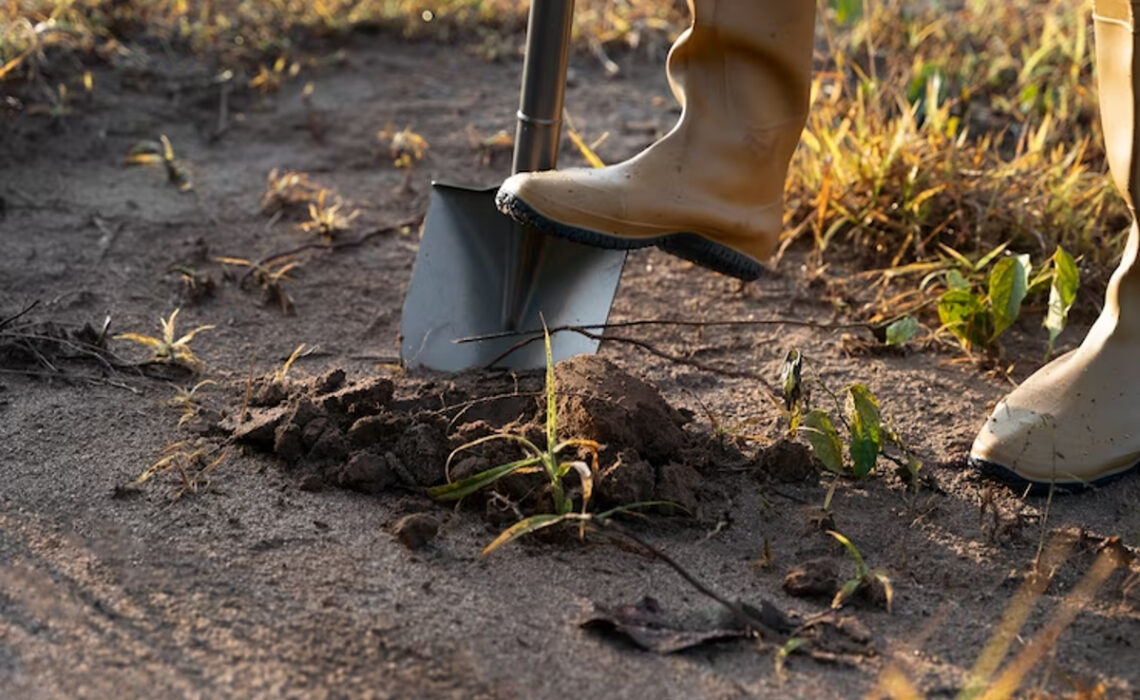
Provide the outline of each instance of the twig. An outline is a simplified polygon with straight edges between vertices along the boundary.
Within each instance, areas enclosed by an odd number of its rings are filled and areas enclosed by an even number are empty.
[[[270,254],[252,263],[239,280],[239,286],[243,286],[253,273],[271,263],[310,250],[322,250],[337,251],[359,246],[371,239],[378,236],[394,233],[404,228],[417,225],[422,222],[423,216],[419,215],[388,226],[376,228],[366,232],[354,240],[333,243],[316,241],[306,243],[288,250]]]
[[[0,321],[0,329],[2,329],[16,320],[25,315],[38,306],[40,302],[39,300],[35,300],[25,308],[14,315]]]
[[[665,553],[618,524],[609,520],[598,520],[594,523],[605,529],[611,530],[635,543],[651,555],[659,559],[671,568],[699,592],[723,606],[746,627],[757,630],[770,640],[784,640],[785,636],[779,633],[747,611],[741,604],[727,600],[701,582],[678,563]]]
[[[137,395],[143,395],[142,391],[126,384],[102,377],[87,375],[71,375],[61,371],[50,372],[45,371],[0,368],[0,373],[13,375],[59,379],[67,381],[84,381],[95,384],[102,384],[126,390]]]
[[[577,327],[566,326],[551,330],[551,334],[557,331],[571,331],[600,342],[608,341],[632,345],[660,358],[673,362],[690,366],[703,371],[728,377],[748,379],[758,382],[775,405],[782,406],[777,389],[764,377],[752,372],[717,367],[692,359],[670,354],[645,341],[619,336],[605,336]],[[513,345],[489,363],[487,367],[493,367],[509,355],[542,337],[538,336],[525,339]]]
[[[698,321],[660,319],[644,319],[610,323],[578,326],[559,326],[548,329],[551,335],[563,331],[591,330],[602,331],[645,326],[666,326],[704,328],[709,327],[740,327],[776,325],[804,327],[827,331],[857,329],[872,330],[879,325],[863,322],[829,324],[800,320],[775,318],[777,319]],[[460,338],[452,341],[457,344],[476,342],[506,338],[536,335],[541,338],[545,332],[541,329],[524,331],[504,331]]]

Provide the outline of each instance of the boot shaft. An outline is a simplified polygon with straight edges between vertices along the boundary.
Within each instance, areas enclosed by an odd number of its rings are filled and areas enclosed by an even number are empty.
[[[1136,16],[1140,3],[1129,0],[1096,0],[1094,6],[1094,26],[1096,38],[1096,67],[1102,126],[1111,174],[1118,189],[1131,208],[1140,200],[1140,160],[1137,156],[1138,136],[1137,131],[1138,99],[1137,80],[1140,76],[1139,53],[1137,48]]]

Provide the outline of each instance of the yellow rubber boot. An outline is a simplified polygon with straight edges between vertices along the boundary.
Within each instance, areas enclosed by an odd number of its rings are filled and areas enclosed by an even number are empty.
[[[668,62],[669,80],[683,109],[679,122],[665,137],[629,161],[599,169],[573,169],[514,175],[503,184],[496,199],[500,210],[541,231],[591,245],[620,249],[656,246],[701,265],[746,280],[760,276],[763,262],[776,246],[782,228],[784,184],[788,164],[801,136],[809,104],[815,13],[815,0],[688,0],[693,23],[672,48]]]
[[[1120,264],[1108,284],[1104,309],[1080,347],[1043,367],[998,404],[974,443],[970,459],[975,465],[1016,482],[1055,483],[1061,486],[1079,486],[1099,482],[1131,469],[1140,461],[1140,262],[1140,230],[1134,222]],[[1138,198],[1138,93],[1138,44],[1136,16],[1140,3],[1127,0],[1096,0],[1094,7],[1097,68],[1102,121],[1110,169],[1117,187],[1132,209]]]

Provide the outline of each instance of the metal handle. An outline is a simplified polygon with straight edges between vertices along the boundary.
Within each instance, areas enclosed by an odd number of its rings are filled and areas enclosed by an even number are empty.
[[[564,95],[570,48],[574,0],[532,0],[529,16],[520,105],[512,169],[512,173],[555,169],[560,142]]]

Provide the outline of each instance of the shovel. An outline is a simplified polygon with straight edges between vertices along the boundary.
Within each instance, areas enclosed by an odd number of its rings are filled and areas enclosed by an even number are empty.
[[[403,310],[401,355],[406,365],[450,372],[491,365],[515,369],[539,368],[547,363],[542,343],[530,343],[504,356],[525,332],[564,326],[598,326],[606,322],[624,264],[625,252],[589,247],[529,230],[498,211],[494,203],[497,188],[475,189],[433,182],[421,240]],[[553,169],[557,161],[574,0],[531,0],[518,123],[512,168],[513,173]],[[552,338],[554,361],[596,352],[598,341],[573,333],[561,333]],[[496,338],[460,343],[457,339],[499,334]]]

